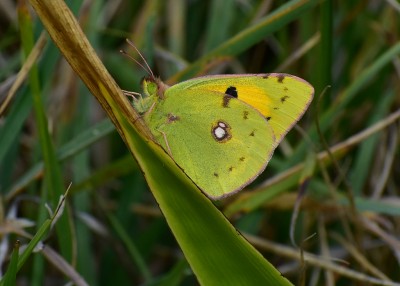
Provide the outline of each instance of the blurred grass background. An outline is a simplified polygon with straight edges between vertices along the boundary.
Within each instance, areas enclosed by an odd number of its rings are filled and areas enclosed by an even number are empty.
[[[122,89],[140,92],[140,80],[147,73],[118,52],[121,48],[135,55],[126,45],[125,38],[133,40],[158,76],[172,83],[201,74],[286,72],[304,78],[316,87],[316,98],[297,128],[290,132],[259,179],[245,191],[216,204],[265,257],[295,284],[320,285],[347,285],[383,282],[400,281],[400,199],[400,163],[398,134],[400,66],[400,3],[394,1],[280,1],[151,1],[68,1],[90,41]],[[56,252],[33,254],[17,275],[17,285],[61,285],[75,273],[54,260],[58,253],[91,285],[135,285],[139,284],[196,285],[196,280],[185,261],[136,164],[97,103],[48,39],[26,82],[18,89],[0,118],[0,189],[1,197],[0,220],[1,242],[0,259],[2,274],[7,270],[15,240],[19,239],[24,246],[46,218],[45,201],[54,209],[58,200],[57,181],[66,188],[71,183],[66,220],[57,222],[58,237],[73,237],[71,247],[51,233],[44,242]],[[44,28],[25,2],[3,1],[0,7],[2,14],[0,29],[0,101],[4,106],[10,87],[18,78],[17,74]],[[271,19],[269,31],[258,40],[237,36],[248,28],[260,29],[257,24],[281,6],[311,2],[290,21],[279,14]],[[300,261],[300,249],[318,256],[314,260]],[[328,146],[336,146],[332,150],[335,160],[324,152]],[[54,167],[43,173],[43,161]],[[219,49],[219,56],[206,57]],[[320,135],[316,130],[317,119],[320,124]],[[320,101],[318,97],[329,84]]]

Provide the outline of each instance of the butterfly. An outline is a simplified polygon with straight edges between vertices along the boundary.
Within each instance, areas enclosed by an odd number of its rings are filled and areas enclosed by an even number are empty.
[[[233,194],[248,185],[264,171],[275,149],[286,134],[303,115],[313,98],[314,89],[307,81],[295,76],[281,73],[257,74],[217,75],[199,77],[185,81],[169,87],[153,75],[148,66],[150,76],[142,81],[143,94],[134,99],[133,106],[140,113],[155,139],[190,179],[210,198],[217,199]]]

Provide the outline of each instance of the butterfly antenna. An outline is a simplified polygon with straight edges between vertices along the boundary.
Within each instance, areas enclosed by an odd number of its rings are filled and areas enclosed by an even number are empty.
[[[138,64],[142,67],[147,71],[152,78],[155,78],[153,73],[150,67],[144,57],[141,53],[136,47],[133,42],[128,39],[126,39],[127,43],[136,50],[136,51],[141,58],[147,68],[144,68],[142,64]],[[137,63],[139,62],[135,60],[136,64]]]
[[[144,66],[138,61],[123,50],[120,50],[120,54],[121,53],[126,56],[133,61],[138,65],[144,70],[148,73],[149,73],[150,76],[154,76],[152,75],[154,74],[150,73],[149,72],[145,66]]]

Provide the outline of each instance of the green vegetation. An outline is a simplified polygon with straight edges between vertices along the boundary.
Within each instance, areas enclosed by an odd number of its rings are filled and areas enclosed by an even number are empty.
[[[1,285],[17,285],[29,280],[29,285],[61,285],[69,281],[79,285],[207,285],[269,285],[289,284],[274,267],[294,285],[399,285],[400,150],[399,146],[400,88],[400,4],[395,1],[236,1],[93,1],[85,7],[78,1],[68,1],[67,5],[78,20],[94,51],[69,19],[67,10],[48,8],[60,2],[31,0],[14,7],[4,6],[0,42],[2,65],[0,72],[0,262],[2,273]],[[160,149],[148,139],[146,130],[119,89],[140,92],[140,80],[148,74],[118,51],[122,49],[137,59],[137,54],[125,43],[125,38],[131,39],[146,58],[154,73],[170,84],[204,74],[285,72],[299,76],[310,82],[316,89],[315,99],[303,118],[277,149],[265,172],[252,184],[236,195],[213,203],[203,196]],[[100,63],[105,65],[115,82],[108,75]]]

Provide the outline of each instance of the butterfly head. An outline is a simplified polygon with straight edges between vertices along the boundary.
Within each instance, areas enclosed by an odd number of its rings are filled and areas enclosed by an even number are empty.
[[[164,94],[168,86],[164,83],[158,78],[151,76],[152,77],[147,77],[143,79],[141,83],[143,91],[146,97],[150,97],[154,98],[156,97],[159,99],[164,99]]]

